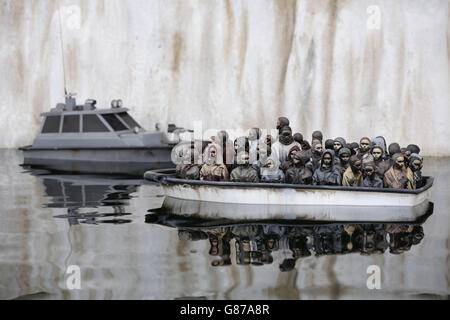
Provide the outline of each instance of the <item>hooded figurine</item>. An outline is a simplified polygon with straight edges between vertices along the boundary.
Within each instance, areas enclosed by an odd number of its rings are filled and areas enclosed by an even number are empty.
[[[238,156],[239,159],[237,167],[233,169],[230,175],[230,181],[237,182],[255,182],[253,183],[259,182],[258,172],[249,164],[249,156],[247,152],[241,152]]]
[[[372,158],[373,156],[373,161],[376,166],[376,174],[381,178],[379,179],[383,179],[384,175],[385,172],[389,169],[390,165],[388,160],[383,160],[383,151],[381,147],[375,146],[376,147],[372,147],[371,152]]]
[[[383,188],[383,182],[381,178],[376,174],[376,166],[374,162],[369,162],[364,165],[364,177],[362,186],[364,187]]]
[[[341,176],[339,172],[334,165],[334,150],[325,150],[325,152],[323,153],[319,169],[314,172],[312,179],[312,185],[330,185],[341,186]]]
[[[405,159],[404,155],[400,153],[393,154],[393,164],[390,168],[384,175],[384,179],[383,180],[385,187],[391,188],[406,189],[414,189],[414,180],[412,171],[408,168],[405,167]]]
[[[377,136],[376,138],[372,139],[371,143],[371,147],[375,147],[376,146],[381,148],[383,152],[382,157],[383,160],[387,159],[388,157],[387,147],[385,139],[383,136]]]
[[[297,145],[301,151],[301,145],[293,139],[291,127],[286,126],[281,129],[281,133],[279,134],[278,141],[273,144],[272,149],[272,153],[278,155],[278,158],[281,163],[288,160],[288,156],[289,152],[293,146]]]
[[[349,144],[349,148],[351,151],[351,155],[357,155],[359,151],[359,144],[357,142],[353,142]]]
[[[312,141],[316,139],[316,140],[320,140],[321,143],[323,140],[323,135],[321,131],[314,131],[312,134]],[[313,142],[312,143],[313,145]]]
[[[332,150],[334,150],[334,140],[332,139],[328,139],[325,141],[325,145],[324,147],[327,151],[327,149]]]
[[[250,165],[259,173],[260,169],[263,165],[267,163],[268,158],[271,154],[270,146],[265,145],[267,144],[262,143],[257,146],[257,148],[258,160]]]
[[[277,126],[276,128],[278,129],[279,133],[281,133],[281,129],[285,126],[289,126],[290,123],[288,118],[284,117],[279,117],[277,121]]]
[[[406,149],[403,154],[404,154],[405,158],[405,163],[406,167],[409,167],[410,163],[410,157],[412,153],[420,154],[420,149],[417,145],[411,144],[407,146]]]
[[[389,166],[392,166],[393,162],[392,160],[392,156],[396,153],[401,153],[401,148],[399,144],[395,142],[393,143],[391,143],[388,148],[389,160]]]
[[[260,180],[261,182],[272,183],[284,183],[285,177],[285,176],[283,172],[279,167],[279,163],[278,158],[272,155],[267,159],[267,163],[263,165],[260,169],[260,175],[261,179]]]
[[[294,145],[289,151],[287,160],[282,162],[281,166],[280,166],[284,173],[285,173],[288,168],[291,167],[293,163],[293,159],[294,155],[300,152],[300,148],[296,145]]]
[[[371,146],[371,142],[369,138],[368,137],[364,137],[360,139],[360,143],[359,148],[357,155],[360,159],[362,159],[367,155],[370,153]]]
[[[319,168],[320,166],[320,162],[322,157],[323,151],[322,143],[320,142],[316,142],[313,144],[311,156],[309,162],[305,165],[313,172]]]
[[[238,165],[237,156],[240,152],[250,152],[250,144],[248,138],[244,136],[243,136],[236,138],[234,141],[234,163],[231,168],[231,171]]]
[[[358,187],[362,185],[363,177],[361,170],[362,162],[361,158],[360,160],[356,155],[354,155],[350,157],[349,166],[345,171],[342,178],[342,186]]]
[[[176,166],[176,176],[181,179],[200,180],[200,172],[201,166],[197,163],[201,163],[199,155],[195,148],[192,148],[187,150],[187,151],[184,155],[184,159],[181,163]]]
[[[336,155],[339,155],[339,150],[342,148],[347,146],[345,139],[341,137],[338,137],[334,139],[333,145],[334,151]]]
[[[300,133],[295,133],[293,136],[294,140],[298,142],[300,144],[302,144],[304,140],[303,139],[303,135]]]
[[[310,169],[306,168],[304,163],[305,159],[304,160],[298,152],[293,157],[293,161],[292,165],[286,172],[285,179],[286,183],[295,184],[311,184],[312,177],[312,173]]]
[[[259,145],[261,136],[262,134],[261,129],[257,128],[253,128],[249,130],[248,138],[249,144],[249,158],[250,164],[251,164],[255,163],[258,159],[257,154],[257,146]]]
[[[203,159],[204,157],[204,163],[200,171],[200,180],[219,181],[228,181],[229,177],[228,171],[222,160],[222,150],[220,146],[214,143],[210,143],[205,149]]]
[[[223,152],[222,155],[222,159],[226,162],[224,163],[227,167],[227,169],[230,169],[234,163],[235,154],[234,147],[232,143],[229,139],[228,133],[224,130],[218,132],[215,138],[215,142],[221,147]]]
[[[351,156],[351,152],[349,148],[345,147],[344,147],[340,149],[338,155],[339,159],[339,163],[336,166],[340,173],[342,175],[349,166],[349,161]]]
[[[421,149],[420,148],[420,147],[414,144],[409,144],[406,149],[411,151],[411,153],[414,153],[419,154]]]
[[[418,154],[414,153],[412,153],[410,157],[410,162],[409,167],[413,173],[414,180],[416,188],[420,188],[424,186],[424,180],[422,179],[422,175],[421,170],[423,166],[423,157]]]

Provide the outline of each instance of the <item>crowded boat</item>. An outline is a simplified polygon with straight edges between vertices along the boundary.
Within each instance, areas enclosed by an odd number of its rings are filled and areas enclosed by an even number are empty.
[[[333,186],[406,189],[418,189],[424,186],[425,181],[422,177],[423,158],[420,154],[420,147],[412,143],[403,149],[396,141],[388,144],[383,136],[373,138],[363,137],[357,142],[348,143],[341,137],[324,140],[322,131],[313,131],[310,142],[299,132],[293,134],[288,117],[279,117],[277,123],[278,137],[275,138],[269,134],[263,136],[261,128],[251,128],[246,136],[241,136],[231,142],[227,132],[223,130],[218,132],[201,152],[193,146],[184,150],[181,161],[176,165],[176,176],[182,179],[212,181],[251,182],[252,183],[281,183],[299,185]]]

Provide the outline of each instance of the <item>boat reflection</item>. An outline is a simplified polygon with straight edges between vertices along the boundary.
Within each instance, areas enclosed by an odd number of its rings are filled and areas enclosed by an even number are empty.
[[[106,223],[115,224],[122,224],[131,222],[133,220],[125,218],[132,214],[125,211],[125,206],[128,205],[133,193],[136,193],[142,184],[148,184],[144,179],[128,179],[118,176],[86,175],[77,175],[57,174],[53,172],[45,170],[29,169],[29,173],[39,178],[44,188],[44,196],[49,197],[49,202],[44,204],[44,207],[51,208],[63,208],[67,209],[67,213],[54,216],[56,218],[63,218],[68,220],[69,225]]]
[[[225,221],[218,221],[214,226],[212,220],[195,219],[184,216],[178,216],[171,214],[151,213],[146,216],[146,222],[176,228],[180,241],[209,241],[209,255],[214,257],[211,263],[212,266],[224,266],[232,264],[232,256],[235,255],[235,264],[240,265],[250,265],[259,266],[267,264],[273,264],[278,265],[280,271],[289,271],[294,268],[297,260],[314,254],[316,256],[358,253],[362,255],[385,254],[383,253],[398,254],[411,250],[412,246],[419,244],[424,236],[423,229],[419,222],[414,224],[396,223],[355,223],[349,222],[344,224],[328,223],[316,223],[306,222],[302,224],[296,221],[274,222],[270,221],[253,223],[244,223]]]

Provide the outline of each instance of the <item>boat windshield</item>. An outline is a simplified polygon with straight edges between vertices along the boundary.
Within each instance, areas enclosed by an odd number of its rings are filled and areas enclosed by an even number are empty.
[[[47,116],[44,123],[42,131],[42,133],[57,133],[59,132],[61,116],[57,115],[59,116]]]
[[[116,114],[102,114],[103,117],[111,127],[115,131],[119,131],[128,130],[128,128],[114,115]]]
[[[136,127],[141,128],[141,127],[127,112],[124,112],[116,114],[128,125],[130,129],[134,129]]]
[[[110,131],[107,128],[97,116],[96,114],[92,114],[88,115],[83,115],[83,132],[106,132]]]
[[[80,116],[78,115],[64,115],[63,120],[63,125],[62,132],[65,133],[78,133],[80,128]]]

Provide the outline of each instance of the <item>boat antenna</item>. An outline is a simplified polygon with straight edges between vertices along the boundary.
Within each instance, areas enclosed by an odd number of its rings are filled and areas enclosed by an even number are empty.
[[[63,41],[62,26],[61,11],[60,0],[58,0],[58,5],[59,21],[60,37],[60,41],[62,57],[63,79],[64,77],[64,92],[66,98],[67,96],[67,86],[65,69],[64,50]]]

